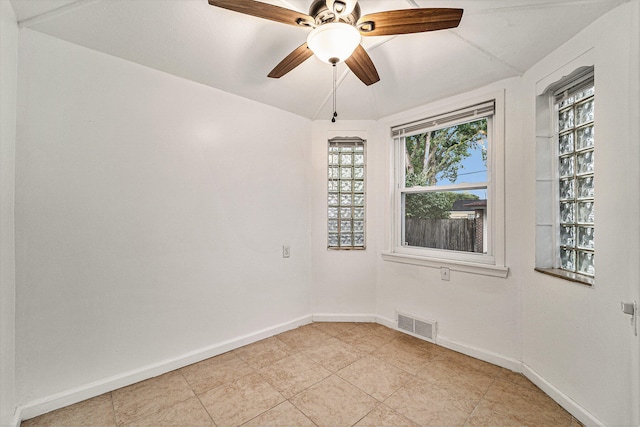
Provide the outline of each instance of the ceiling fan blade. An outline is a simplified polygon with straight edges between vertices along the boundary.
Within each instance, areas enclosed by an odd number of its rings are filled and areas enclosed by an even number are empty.
[[[314,20],[311,16],[285,8],[253,0],[208,0],[210,5],[249,15],[291,25],[302,26],[314,26]]]
[[[419,9],[407,9],[379,12],[363,16],[358,21],[357,26],[363,36],[382,36],[415,33],[439,30],[458,27],[462,17],[463,9],[443,8],[423,8]]]
[[[378,73],[370,57],[362,45],[359,45],[354,52],[345,62],[351,71],[367,86],[374,84],[380,80]]]
[[[306,60],[314,54],[308,47],[306,42],[298,47],[280,62],[268,75],[268,77],[275,78],[279,78],[283,76],[301,64]]]

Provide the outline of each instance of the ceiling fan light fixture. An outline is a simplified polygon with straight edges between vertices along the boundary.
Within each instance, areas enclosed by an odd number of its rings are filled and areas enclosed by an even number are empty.
[[[358,30],[353,26],[345,23],[337,22],[332,22],[315,28],[309,35],[307,39],[307,45],[320,60],[332,64],[342,62],[349,58],[361,41],[361,36]]]

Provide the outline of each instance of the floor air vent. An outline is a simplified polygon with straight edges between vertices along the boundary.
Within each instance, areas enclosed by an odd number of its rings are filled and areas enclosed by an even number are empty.
[[[435,343],[436,339],[436,329],[437,323],[434,321],[428,321],[415,318],[414,316],[398,313],[397,318],[398,329],[406,332],[412,335],[426,340]]]

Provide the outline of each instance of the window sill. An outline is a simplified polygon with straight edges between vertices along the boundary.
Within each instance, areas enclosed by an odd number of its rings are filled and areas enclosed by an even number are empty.
[[[467,262],[448,259],[433,258],[421,256],[402,254],[390,252],[385,252],[381,254],[384,261],[415,265],[433,268],[439,268],[446,267],[453,271],[463,272],[482,275],[505,278],[508,276],[508,267],[485,264]]]
[[[581,284],[587,286],[594,286],[595,282],[594,278],[589,276],[578,274],[555,268],[535,268],[534,270],[540,273]]]

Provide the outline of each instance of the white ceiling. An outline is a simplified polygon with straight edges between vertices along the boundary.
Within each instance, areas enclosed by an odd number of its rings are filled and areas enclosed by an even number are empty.
[[[309,30],[236,13],[207,5],[207,0],[11,0],[21,26],[254,100],[312,119],[329,119],[331,115],[332,68],[313,57],[280,79],[266,78],[273,67],[295,48],[305,42]],[[606,12],[625,0],[359,0],[363,14],[379,11],[417,7],[463,7],[464,13],[460,26],[456,29],[391,37],[367,37],[363,44],[377,67],[381,81],[367,88],[342,64],[338,65],[338,119],[375,119],[520,74]],[[311,0],[268,0],[267,2],[307,13]]]

